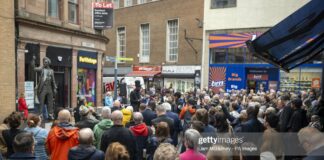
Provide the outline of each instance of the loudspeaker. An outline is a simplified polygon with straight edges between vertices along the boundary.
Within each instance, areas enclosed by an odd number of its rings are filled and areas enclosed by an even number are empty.
[[[120,85],[119,83],[120,95],[121,96],[127,96],[127,94],[126,83],[121,83]]]
[[[135,83],[136,88],[142,87],[141,86],[140,81],[138,80],[136,80]]]

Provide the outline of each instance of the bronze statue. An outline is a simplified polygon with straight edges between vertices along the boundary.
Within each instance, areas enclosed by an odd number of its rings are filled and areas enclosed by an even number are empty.
[[[39,78],[39,81],[37,85],[37,92],[39,100],[40,105],[38,110],[40,115],[42,115],[43,111],[44,103],[45,105],[45,100],[47,100],[47,105],[48,117],[49,119],[53,119],[54,101],[54,96],[56,95],[57,87],[55,81],[54,73],[53,69],[50,68],[51,61],[50,60],[48,57],[44,57],[43,60],[43,66],[41,67],[35,67],[35,62],[36,58],[34,55],[32,60],[31,65],[34,71],[40,72],[41,74]]]

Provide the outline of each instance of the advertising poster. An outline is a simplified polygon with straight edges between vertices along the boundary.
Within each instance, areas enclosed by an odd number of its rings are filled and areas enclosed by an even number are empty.
[[[311,88],[320,88],[320,78],[312,78],[312,81]]]
[[[228,92],[232,90],[239,90],[244,88],[244,77],[245,73],[244,72],[244,68],[242,67],[227,67],[226,74],[226,91]]]
[[[211,88],[215,93],[219,93],[220,88],[221,89],[225,90],[226,82],[226,67],[210,67],[209,70],[209,88]]]
[[[34,82],[32,81],[25,81],[25,99],[29,110],[30,109],[34,109]]]

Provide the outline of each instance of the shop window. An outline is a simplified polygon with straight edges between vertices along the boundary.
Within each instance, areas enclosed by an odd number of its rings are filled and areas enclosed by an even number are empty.
[[[68,19],[70,23],[72,23],[77,24],[78,22],[79,15],[78,17],[79,11],[79,7],[78,0],[69,0],[68,3]]]
[[[211,48],[210,51],[211,56],[210,58],[210,62],[211,64],[220,63],[226,63],[226,50],[224,49],[215,48]]]
[[[77,96],[80,97],[82,96],[85,97],[87,106],[95,106],[96,100],[96,71],[95,69],[91,69],[79,68],[78,71],[78,83]]]
[[[211,0],[211,9],[223,8],[227,8],[236,7],[236,0]]]

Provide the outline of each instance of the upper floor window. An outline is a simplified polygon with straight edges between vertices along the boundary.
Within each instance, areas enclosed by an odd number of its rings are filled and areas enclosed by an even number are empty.
[[[176,19],[174,20],[169,20],[167,26],[167,45],[166,43],[167,61],[170,62],[177,62],[178,60],[178,20]]]
[[[79,7],[78,0],[68,0],[68,18],[69,22],[76,24],[78,23],[78,20],[79,16],[78,18]]]
[[[60,0],[48,0],[48,16],[53,17],[59,18],[60,14]]]
[[[133,0],[124,0],[124,7],[128,7],[133,5],[132,2],[133,4]]]
[[[222,8],[227,8],[236,7],[236,0],[211,0],[211,9]]]
[[[140,62],[146,63],[149,62],[150,52],[150,31],[149,24],[141,24],[140,29]]]
[[[125,57],[126,55],[126,31],[125,27],[120,27],[118,28],[117,29],[117,57]]]
[[[119,7],[119,0],[113,0],[114,9],[118,9]]]
[[[138,0],[137,3],[140,4],[146,3],[146,0]]]

